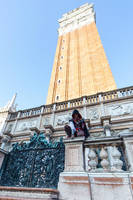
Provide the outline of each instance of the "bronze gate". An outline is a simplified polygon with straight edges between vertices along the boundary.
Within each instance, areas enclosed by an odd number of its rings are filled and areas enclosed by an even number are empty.
[[[39,135],[35,133],[34,135],[28,143],[24,143],[20,144],[16,143],[13,147],[12,151],[5,157],[1,170],[1,172],[0,185],[5,186],[31,187],[57,188],[59,177],[60,172],[62,172],[64,168],[64,153],[65,153],[64,149],[64,144],[62,140],[58,142],[53,143],[46,140],[43,133],[40,133]]]

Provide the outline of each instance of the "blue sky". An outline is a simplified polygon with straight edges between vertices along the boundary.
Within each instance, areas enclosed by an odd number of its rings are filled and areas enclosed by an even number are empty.
[[[29,108],[45,104],[51,73],[56,47],[58,37],[57,32],[58,24],[57,20],[65,13],[85,3],[94,3],[95,6],[97,27],[112,71],[118,88],[120,88],[133,85],[133,10],[133,0],[121,1],[123,0],[95,0],[91,1],[77,0],[48,0],[50,1],[42,0],[0,0],[0,106],[5,105],[7,101],[12,98],[13,94],[17,92],[17,102],[19,109]]]

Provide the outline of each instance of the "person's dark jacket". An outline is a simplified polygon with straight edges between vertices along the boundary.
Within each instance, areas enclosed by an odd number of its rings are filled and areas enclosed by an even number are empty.
[[[72,114],[72,119],[69,121],[73,122],[75,129],[80,129],[84,131],[85,137],[88,137],[89,135],[88,128],[87,130],[86,124],[84,120],[78,110],[74,110]],[[75,114],[78,114],[80,120],[76,123],[75,124],[74,117]]]

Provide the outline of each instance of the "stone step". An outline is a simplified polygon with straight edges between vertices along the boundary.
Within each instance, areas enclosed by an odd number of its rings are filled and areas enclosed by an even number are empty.
[[[44,188],[35,188],[19,187],[10,187],[0,186],[0,200],[58,200],[59,193],[58,190],[54,189]]]

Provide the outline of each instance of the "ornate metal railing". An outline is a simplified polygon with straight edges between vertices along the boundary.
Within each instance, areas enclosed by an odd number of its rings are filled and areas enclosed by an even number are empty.
[[[55,111],[71,109],[79,107],[86,105],[90,105],[108,101],[117,100],[128,97],[133,96],[133,86],[131,87],[129,87],[116,90],[106,92],[93,95],[89,96],[87,96],[71,100],[63,102],[61,102],[49,105],[45,105],[35,108],[24,110],[13,113],[10,114],[10,116],[9,120],[13,120],[19,118],[24,118],[29,117],[36,116],[40,114],[51,113]]]
[[[43,133],[40,133],[39,135],[35,133],[28,143],[14,144],[12,151],[7,155],[6,156],[1,169],[0,175],[0,185],[5,186],[27,187],[36,187],[53,188],[57,188],[58,181],[60,172],[62,172],[64,168],[64,152],[65,154],[64,144],[62,140],[58,142],[53,143],[49,142],[49,144],[45,138]]]
[[[118,172],[127,171],[127,165],[126,158],[124,150],[124,147],[120,141],[115,141],[111,142],[102,140],[104,141],[101,141],[93,143],[88,142],[85,146],[85,155],[86,171],[91,172]]]

